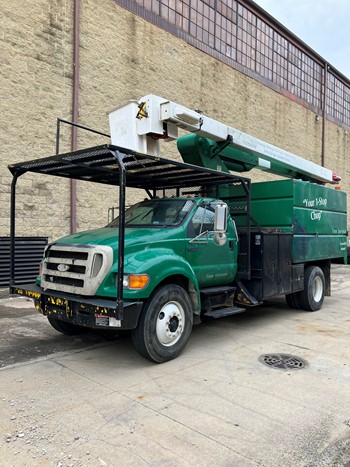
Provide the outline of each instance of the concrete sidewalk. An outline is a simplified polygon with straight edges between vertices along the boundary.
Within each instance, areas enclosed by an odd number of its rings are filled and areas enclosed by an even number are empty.
[[[10,313],[0,318],[1,331],[8,336],[7,346],[11,346],[16,338],[19,363],[11,364],[10,354],[0,370],[0,466],[167,466],[299,467],[344,466],[350,458],[350,267],[340,266],[333,273],[333,296],[326,298],[322,311],[311,313],[289,309],[281,298],[249,312],[195,327],[185,352],[176,360],[160,365],[153,364],[141,358],[134,349],[130,337],[85,336],[72,343],[72,338],[56,334],[43,317],[30,308],[20,308],[16,318]],[[284,371],[265,366],[259,360],[260,355],[270,353],[283,353],[306,359],[307,368]],[[39,357],[28,350],[40,349]],[[26,356],[20,359],[21,349]]]

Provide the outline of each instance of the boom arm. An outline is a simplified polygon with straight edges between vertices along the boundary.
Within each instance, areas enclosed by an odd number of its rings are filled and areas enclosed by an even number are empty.
[[[283,176],[294,177],[320,183],[337,183],[341,178],[328,169],[256,138],[203,115],[198,111],[191,110],[176,103],[154,95],[147,95],[138,101],[131,101],[127,104],[118,108],[109,114],[112,144],[120,146],[140,152],[152,155],[159,155],[159,139],[178,140],[178,128],[195,134],[179,138],[178,147],[182,156],[185,161],[193,164],[224,171],[232,170],[242,172],[256,168]]]

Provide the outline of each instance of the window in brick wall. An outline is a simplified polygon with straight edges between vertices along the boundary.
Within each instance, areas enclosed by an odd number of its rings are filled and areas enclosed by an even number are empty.
[[[288,91],[322,112],[323,86],[323,65],[309,55],[281,32],[236,0],[129,0],[129,4],[136,4],[151,12],[196,40],[206,46],[206,52],[212,50],[216,57],[221,56],[233,64],[235,62],[275,85]],[[328,86],[326,106],[327,114],[350,127],[350,87],[332,73],[328,73]]]
[[[190,33],[193,37],[202,42],[206,45],[214,49],[215,45],[215,7],[214,9],[215,2],[211,1],[197,0],[191,0],[190,17]]]
[[[230,7],[223,1],[218,0],[216,7],[215,18],[215,49],[227,57],[236,60],[237,34],[237,15],[236,10],[237,6],[236,1],[230,2]]]
[[[258,17],[257,22],[257,31],[256,54],[256,72],[268,80],[272,81],[273,77],[272,73],[273,67],[273,29],[260,19]]]
[[[239,4],[238,6],[237,23],[237,62],[255,72],[256,66],[256,50],[257,22],[257,17],[246,8]]]
[[[347,86],[335,76],[331,73],[328,73],[328,83],[326,107],[327,114],[328,114],[337,120],[343,122],[348,126],[350,126],[350,88]]]

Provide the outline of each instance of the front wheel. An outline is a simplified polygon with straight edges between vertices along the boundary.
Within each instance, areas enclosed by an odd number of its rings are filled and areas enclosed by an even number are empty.
[[[325,294],[325,279],[324,274],[321,268],[317,266],[310,266],[305,269],[304,278],[304,291],[298,292],[299,296],[299,302],[302,309],[309,311],[316,311],[320,309],[323,303]]]
[[[183,351],[189,339],[193,323],[193,316],[191,302],[187,292],[181,287],[177,285],[165,285],[156,290],[154,294],[149,298],[144,307],[138,326],[132,333],[132,338],[137,351],[142,356],[156,363],[162,363],[175,358]]]

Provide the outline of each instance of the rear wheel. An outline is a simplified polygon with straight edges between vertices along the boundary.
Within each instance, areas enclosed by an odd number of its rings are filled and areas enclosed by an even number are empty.
[[[324,274],[321,268],[317,266],[310,266],[305,269],[304,280],[304,290],[298,293],[299,300],[301,308],[308,311],[316,311],[320,309],[323,303],[325,294],[325,279]]]
[[[137,328],[132,333],[132,338],[135,346],[140,355],[156,363],[162,363],[175,358],[183,351],[189,339],[193,323],[193,316],[191,302],[187,292],[181,287],[177,285],[165,285],[157,290],[149,299],[145,305]]]
[[[47,318],[52,327],[59,332],[66,335],[75,335],[83,333],[88,331],[88,328],[70,323],[65,321],[59,320],[49,315]]]

